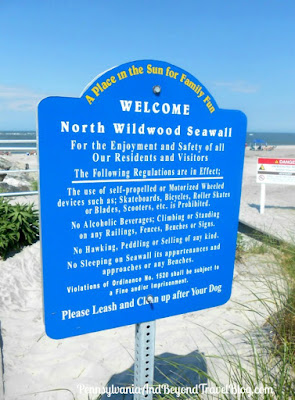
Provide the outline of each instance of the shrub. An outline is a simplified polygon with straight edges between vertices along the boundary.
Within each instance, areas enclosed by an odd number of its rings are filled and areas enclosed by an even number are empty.
[[[0,198],[0,257],[6,259],[9,252],[19,250],[24,246],[32,244],[39,239],[39,233],[38,212],[33,208],[33,204],[18,204],[12,205],[6,200]]]
[[[37,180],[33,180],[31,184],[31,187],[32,191],[38,191],[38,181]]]

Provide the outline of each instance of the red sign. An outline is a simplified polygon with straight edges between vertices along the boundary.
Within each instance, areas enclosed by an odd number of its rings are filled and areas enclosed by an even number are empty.
[[[271,164],[288,165],[295,165],[295,159],[279,158],[258,158],[258,163],[263,164]]]

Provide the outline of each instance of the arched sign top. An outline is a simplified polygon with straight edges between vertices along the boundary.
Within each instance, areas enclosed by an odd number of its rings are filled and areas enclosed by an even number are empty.
[[[201,82],[188,72],[176,66],[166,62],[153,60],[138,60],[133,62],[129,62],[110,69],[100,74],[86,87],[82,93],[81,98],[85,99],[91,106],[95,105],[100,98],[107,92],[113,92],[116,90],[122,90],[122,85],[129,87],[129,93],[133,92],[142,91],[142,82],[149,84],[151,89],[155,86],[160,86],[160,91],[158,98],[159,102],[165,101],[166,96],[171,94],[165,90],[172,87],[175,93],[179,97],[185,96],[194,97],[199,104],[199,108],[202,108],[210,114],[214,113],[219,109],[213,97]]]

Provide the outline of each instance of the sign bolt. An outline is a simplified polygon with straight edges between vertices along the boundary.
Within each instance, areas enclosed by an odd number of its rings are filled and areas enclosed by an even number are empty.
[[[152,295],[148,295],[146,298],[147,303],[152,304],[153,302],[153,296]]]
[[[161,87],[159,85],[155,85],[153,88],[153,92],[155,95],[159,95],[161,91]]]

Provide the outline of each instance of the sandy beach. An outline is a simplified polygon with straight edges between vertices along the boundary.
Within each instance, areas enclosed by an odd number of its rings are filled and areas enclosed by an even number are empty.
[[[127,379],[128,370],[134,363],[134,325],[57,341],[45,336],[42,315],[42,303],[40,246],[38,242],[5,261],[0,261],[0,317],[2,328],[6,400],[15,400],[20,398],[49,400],[72,399],[72,394],[67,391],[51,391],[62,388],[70,390],[78,400],[88,399],[86,392],[82,390],[82,385],[90,387],[104,387],[117,374],[121,381]],[[239,327],[252,331],[253,313],[245,310],[241,305],[251,304],[253,308],[260,306],[253,301],[258,293],[270,299],[271,293],[265,282],[265,277],[270,277],[269,267],[253,256],[244,263],[236,263],[232,296],[228,303],[216,308],[158,320],[156,330],[156,356],[167,353],[184,356],[183,361],[194,358],[197,366],[212,370],[212,366],[207,356],[216,355],[219,347],[217,335],[221,334],[244,354],[249,353],[249,346],[244,340]],[[279,146],[272,151],[245,151],[245,157],[240,215],[241,220],[286,240],[295,240],[295,186],[267,185],[265,214],[259,214],[260,195],[260,185],[256,183],[256,166],[258,157],[281,158],[295,158],[295,146]],[[2,157],[22,165],[28,163],[31,169],[37,168],[37,156],[13,155]],[[214,368],[220,372],[220,380],[226,385],[227,377],[220,360],[214,359]],[[38,196],[29,196],[25,198],[18,198],[13,201],[34,202],[38,208]],[[263,312],[257,317],[257,321],[262,327],[266,317]],[[92,400],[98,396],[89,396]]]

